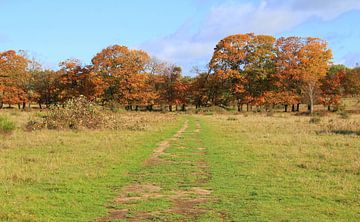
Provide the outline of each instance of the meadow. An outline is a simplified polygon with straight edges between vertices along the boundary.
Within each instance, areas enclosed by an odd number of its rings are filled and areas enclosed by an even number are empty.
[[[200,114],[135,112],[117,113],[123,117],[146,126],[139,129],[129,127],[114,129],[78,130],[51,130],[47,129],[28,131],[23,127],[28,120],[40,112],[22,112],[15,110],[0,110],[0,115],[15,123],[15,130],[11,133],[0,133],[0,221],[360,221],[360,115],[355,113],[347,115],[327,113],[316,116],[306,116],[280,112],[268,113],[228,113],[205,112]]]

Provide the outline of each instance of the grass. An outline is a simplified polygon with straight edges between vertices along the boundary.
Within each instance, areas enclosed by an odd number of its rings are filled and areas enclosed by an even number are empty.
[[[224,213],[227,221],[360,221],[360,180],[360,142],[359,137],[350,135],[330,134],[318,134],[317,132],[325,126],[310,124],[307,117],[280,116],[270,117],[255,115],[248,117],[239,116],[237,121],[227,121],[227,116],[207,117],[202,117],[201,122],[203,126],[202,140],[209,151],[207,158],[211,171],[212,179],[209,184],[214,191],[213,195],[218,199],[217,203],[207,205],[210,210]],[[323,122],[328,122],[332,117],[322,119]],[[359,116],[355,116],[353,121],[359,121]]]
[[[12,135],[0,141],[0,221],[87,221],[92,220],[107,212],[105,205],[115,196],[119,188],[128,181],[127,173],[141,166],[144,159],[148,157],[152,150],[159,141],[172,135],[179,126],[180,122],[172,117],[168,118],[163,116],[160,123],[155,121],[154,126],[142,131],[125,130],[113,131],[108,130],[88,131],[57,131],[45,130],[30,132],[25,132],[19,128]],[[21,113],[17,115],[6,113],[6,115],[19,125],[24,124],[31,114],[27,113]],[[151,116],[154,121],[157,117]]]
[[[7,134],[15,130],[15,123],[8,119],[8,118],[4,116],[0,116],[0,133]]]
[[[352,114],[345,119],[336,114],[315,117],[294,115],[276,112],[271,115],[248,113],[244,115],[225,114],[199,115],[182,115],[175,118],[157,114],[135,114],[145,116],[151,126],[139,131],[123,129],[119,130],[52,131],[48,130],[25,132],[20,128],[0,142],[0,221],[90,221],[108,214],[113,211],[127,209],[125,217],[109,218],[110,221],[121,221],[131,219],[140,219],[156,221],[360,221],[360,142],[359,138],[360,115]],[[167,139],[170,146],[153,162],[146,162],[159,142]],[[5,113],[6,117],[20,127],[33,114],[24,112],[15,114]],[[186,119],[189,125],[182,134],[174,138],[174,134],[184,123]]]

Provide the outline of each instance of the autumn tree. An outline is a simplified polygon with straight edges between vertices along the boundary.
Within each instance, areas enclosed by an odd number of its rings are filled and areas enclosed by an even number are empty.
[[[345,67],[341,65],[335,65],[330,68],[328,72],[324,78],[320,80],[321,86],[320,84],[321,94],[319,100],[323,105],[328,107],[328,111],[331,111],[331,106],[334,105],[338,105],[342,96],[344,92],[344,83],[346,71],[346,67]]]
[[[178,103],[178,98],[179,82],[182,76],[182,68],[174,65],[168,65],[162,74],[163,83],[160,90],[161,102],[167,104],[169,108],[169,111],[172,111],[173,105],[177,105]]]
[[[59,73],[52,70],[39,70],[31,72],[31,87],[33,91],[33,101],[40,105],[38,106],[42,109],[42,104],[44,104],[48,106],[53,103],[56,103],[58,98],[57,93],[58,91],[56,87],[56,84],[59,77]]]
[[[302,80],[299,53],[303,46],[303,39],[299,37],[281,37],[276,41],[276,45],[277,55],[275,61],[276,71],[270,78],[271,86],[272,88],[271,93],[268,93],[267,98],[268,102],[274,104],[281,104],[285,106],[285,113],[288,109],[288,105],[292,103],[292,111],[299,110],[300,101],[301,97],[301,88]],[[294,104],[297,104],[296,110]]]
[[[208,104],[209,98],[210,81],[210,77],[209,73],[203,70],[201,70],[197,67],[193,67],[193,71],[196,75],[195,77],[191,79],[191,83],[189,91],[190,93],[190,98],[192,103],[196,108],[200,108],[200,107]]]
[[[213,88],[215,92],[215,96],[220,96],[223,104],[226,105],[231,100],[235,99],[237,103],[238,109],[240,111],[243,104],[251,104],[249,103],[260,105],[265,103],[264,94],[268,89],[267,77],[274,72],[274,60],[276,51],[274,46],[275,38],[271,36],[261,35],[255,35],[251,33],[249,34],[240,34],[227,37],[219,42],[216,47],[212,58],[209,65],[212,75],[212,81],[214,81]]]
[[[344,79],[344,85],[343,85],[346,96],[347,95],[353,96],[360,95],[360,67],[357,67],[346,71],[346,73]]]
[[[102,50],[92,60],[94,67],[94,72],[103,78],[107,88],[104,90],[103,99],[107,101],[115,100],[130,107],[139,103],[142,103],[148,88],[146,85],[148,78],[145,73],[146,65],[150,58],[146,52],[139,50],[131,50],[124,46],[114,45]]]
[[[309,110],[312,115],[314,109],[314,105],[319,95],[319,91],[320,81],[326,74],[328,70],[330,62],[332,58],[332,52],[328,47],[326,41],[316,38],[312,38],[308,37],[304,45],[299,52],[300,64],[301,75],[302,83],[302,91],[309,104]]]
[[[28,66],[28,61],[25,57],[18,53],[13,50],[2,52],[0,54],[0,106],[5,103],[10,105],[17,104],[23,103],[23,108],[29,100],[27,92],[27,85],[29,77]]]

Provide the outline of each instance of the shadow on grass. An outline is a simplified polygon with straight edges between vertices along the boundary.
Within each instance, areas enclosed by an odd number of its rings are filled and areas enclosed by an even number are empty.
[[[320,131],[317,133],[324,134],[330,134],[328,133],[332,134],[347,135],[353,135],[360,136],[360,131],[354,130],[333,130],[329,131]]]

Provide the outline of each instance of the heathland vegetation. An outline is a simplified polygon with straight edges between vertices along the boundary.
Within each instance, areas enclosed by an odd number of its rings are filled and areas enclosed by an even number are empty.
[[[218,221],[360,221],[359,207],[360,199],[360,102],[360,68],[350,68],[332,63],[332,54],[325,41],[315,38],[290,37],[277,39],[271,36],[248,34],[240,34],[227,37],[218,43],[206,70],[194,68],[195,76],[189,77],[183,76],[181,67],[154,59],[146,52],[116,45],[106,48],[94,56],[89,66],[73,59],[61,62],[59,70],[47,70],[23,51],[17,52],[12,50],[0,53],[0,221]]]

